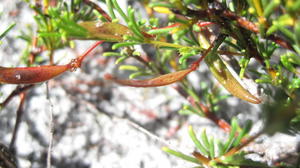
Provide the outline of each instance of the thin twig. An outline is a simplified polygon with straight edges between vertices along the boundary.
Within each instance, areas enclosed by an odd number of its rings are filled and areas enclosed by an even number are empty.
[[[93,2],[89,0],[84,0],[83,2],[90,6],[94,9],[98,11],[108,22],[112,22],[112,19],[111,18],[100,6]]]
[[[14,152],[14,147],[17,136],[17,132],[18,132],[22,117],[24,113],[23,109],[25,100],[26,98],[26,92],[22,92],[21,94],[20,92],[20,103],[16,113],[16,117],[15,124],[14,128],[13,133],[9,147],[9,150],[12,152]]]
[[[76,59],[78,63],[79,64],[75,66],[81,67],[82,62],[91,51],[95,49],[98,45],[102,44],[104,41],[98,41],[96,42],[88,49],[81,55],[77,58]]]
[[[197,102],[191,97],[186,98],[188,99],[192,106],[200,110],[204,113],[205,117],[213,122],[222,129],[226,132],[230,132],[231,128],[230,124],[224,120],[216,116],[216,114],[210,111],[208,107],[200,102]]]
[[[265,132],[262,131],[260,132],[255,135],[254,135],[249,138],[244,141],[246,142],[244,142],[238,146],[234,148],[233,148],[223,155],[224,156],[226,157],[234,155],[235,153],[239,151],[243,148],[248,145],[261,135]]]
[[[49,93],[49,85],[47,81],[46,83],[47,95],[47,99],[50,105],[49,127],[49,143],[47,155],[47,168],[51,168],[51,157],[52,153],[53,139],[53,104],[50,98]]]
[[[223,16],[224,16],[233,20],[237,21],[238,25],[248,30],[257,34],[259,33],[259,28],[252,22],[246,19],[236,15],[236,14],[230,11],[227,10],[223,12]],[[266,38],[273,41],[279,45],[287,49],[291,50],[295,51],[294,50],[291,44],[285,40],[277,36],[273,35],[270,35],[266,37]]]
[[[235,21],[237,22],[237,26],[242,27],[245,29],[257,34],[259,33],[259,29],[257,25],[250,21],[240,16],[239,16],[232,12],[228,10],[224,10],[223,12],[211,10],[196,10],[198,11],[192,10],[187,10],[187,14],[186,15],[182,14],[182,11],[177,10],[173,9],[172,11],[176,14],[179,14],[185,16],[191,16],[201,20],[215,21],[212,19],[218,18],[222,20],[222,16],[224,21],[225,19]],[[292,46],[289,42],[282,38],[278,36],[274,35],[270,35],[266,37],[266,38],[273,41],[284,48],[294,51],[293,47]],[[221,26],[222,26],[222,24],[218,24]]]
[[[27,85],[20,87],[22,86],[15,87],[17,88],[13,91],[11,93],[1,104],[0,102],[0,107],[3,108],[9,103],[12,99],[13,98],[23,92],[29,89],[30,89],[36,85],[33,84],[29,84],[31,85]]]
[[[9,151],[9,150],[4,144],[0,143],[0,164],[1,168],[17,168],[17,165],[15,155]]]

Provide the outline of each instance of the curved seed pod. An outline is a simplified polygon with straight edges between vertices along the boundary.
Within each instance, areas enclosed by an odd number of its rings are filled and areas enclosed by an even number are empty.
[[[212,52],[205,58],[205,62],[209,65],[209,67],[214,76],[227,90],[229,92],[233,95],[241,99],[249,102],[254,104],[258,104],[261,103],[261,100],[253,95],[240,84],[231,73],[223,62],[219,57],[217,53],[213,52]]]
[[[80,56],[75,59],[71,60],[72,61],[68,64],[64,65],[48,66],[26,67],[8,68],[4,67],[0,67],[0,83],[15,84],[31,84],[43,82],[55,77],[63,73],[68,70],[73,71],[77,70],[76,69],[76,68],[80,68],[82,62],[90,52],[100,44],[104,42],[103,41],[99,41],[97,42],[96,42],[87,50]]]
[[[66,65],[52,66],[48,66],[28,67],[8,68],[2,67],[0,69],[0,83],[15,84],[31,84],[36,83],[43,82],[55,77],[72,68],[70,63]]]
[[[118,79],[109,74],[106,74],[104,77],[109,80],[111,80],[119,84],[127,86],[136,87],[152,87],[163,86],[174,83],[182,79],[187,75],[195,69],[189,68],[191,69],[187,69],[171,73],[159,76],[155,78],[143,80],[124,80]]]

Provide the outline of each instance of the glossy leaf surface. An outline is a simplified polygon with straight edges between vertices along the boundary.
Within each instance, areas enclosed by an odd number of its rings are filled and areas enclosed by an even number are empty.
[[[104,40],[114,42],[119,42],[123,41],[123,36],[126,35],[130,35],[132,34],[129,28],[123,25],[118,23],[108,22],[89,21],[87,22],[83,22],[79,23],[79,25],[86,29],[89,33],[89,35],[91,39]]]
[[[195,69],[190,68],[192,69],[187,69],[171,73],[159,76],[155,78],[143,80],[124,80],[118,79],[108,74],[104,77],[109,80],[113,80],[115,82],[122,85],[134,87],[152,87],[163,86],[177,82],[177,81],[181,80],[187,75]]]
[[[71,68],[72,67],[68,63],[68,65],[53,66],[49,66],[29,67],[9,68],[1,67],[0,70],[0,83],[17,84],[28,84],[37,83],[41,82],[46,81],[59,75]]]
[[[91,51],[103,42],[104,41],[98,41],[87,50],[80,56],[75,59],[71,60],[71,62],[65,65],[57,65],[49,66],[49,65],[33,67],[20,67],[14,68],[0,67],[0,83],[15,84],[31,84],[43,82],[51,79],[67,71],[67,70],[74,71],[77,69],[75,68],[80,68],[82,62]]]
[[[216,53],[212,52],[207,56],[205,60],[214,76],[226,89],[229,92],[233,95],[241,99],[249,102],[254,104],[258,104],[261,103],[261,100],[253,95],[240,84],[231,73],[223,62]]]

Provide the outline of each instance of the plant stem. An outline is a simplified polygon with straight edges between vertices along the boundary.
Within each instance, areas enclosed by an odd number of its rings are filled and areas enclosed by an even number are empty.
[[[87,50],[80,56],[77,58],[78,63],[78,67],[81,67],[82,62],[89,53],[99,45],[103,43],[105,41],[98,41],[96,42]]]

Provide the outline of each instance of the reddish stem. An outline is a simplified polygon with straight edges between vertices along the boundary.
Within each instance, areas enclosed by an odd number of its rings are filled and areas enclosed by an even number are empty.
[[[170,28],[182,25],[179,23],[174,23],[174,24],[164,27],[158,28],[154,27],[151,29],[161,29]],[[149,34],[145,32],[142,32],[143,35],[147,38],[154,38],[155,36],[156,35]]]
[[[82,62],[89,53],[95,48],[99,45],[103,43],[105,41],[98,41],[96,42],[87,50],[80,56],[77,58],[76,57],[77,64],[77,68],[81,67]]]
[[[182,25],[181,23],[174,23],[174,24],[167,26],[159,28],[157,28],[155,27],[151,29],[163,29],[176,27]]]
[[[195,71],[199,66],[201,62],[208,54],[214,46],[214,43],[210,45],[210,46],[203,54],[199,59],[192,63],[191,67],[189,68],[193,71]]]
[[[263,132],[260,132],[255,135],[248,138],[248,139],[238,146],[234,148],[233,148],[223,155],[224,156],[226,157],[231,156],[242,149],[243,148],[248,145],[261,135]]]
[[[36,85],[32,84],[31,85],[27,85],[22,87],[18,86],[15,90],[11,92],[9,96],[1,103],[0,102],[0,107],[3,108],[9,103],[12,99],[13,98],[18,95],[25,91],[30,89]]]
[[[198,22],[197,24],[200,28],[210,25],[215,24],[212,22]]]
[[[252,22],[242,17],[241,17],[230,11],[224,11],[223,14],[224,16],[233,20],[236,20],[239,26],[240,26],[255,33],[259,33],[259,29],[257,25],[256,25]],[[285,40],[277,36],[273,35],[270,35],[266,37],[279,45],[285,48],[290,50],[294,50],[291,44],[289,43]]]
[[[17,110],[16,117],[15,126],[13,131],[13,135],[9,146],[10,151],[14,152],[14,147],[17,136],[17,133],[19,129],[20,124],[22,119],[23,113],[23,109],[26,96],[26,92],[22,92],[21,94],[20,92],[20,102],[19,106]]]
[[[112,20],[110,16],[99,6],[95,3],[89,0],[84,0],[83,2],[90,6],[101,14],[108,22],[112,22]]]
[[[218,118],[214,113],[210,111],[208,107],[203,104],[199,102],[196,102],[192,97],[188,97],[188,101],[190,102],[192,106],[196,108],[200,107],[204,114],[206,118],[207,118],[212,121],[226,132],[230,132],[231,126],[227,122],[222,119]]]

